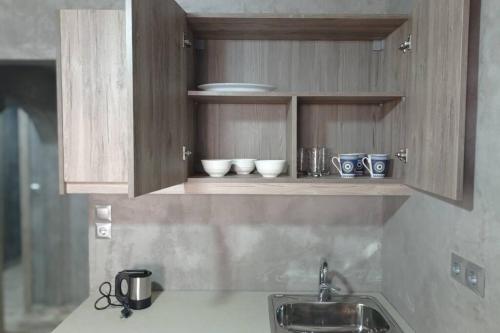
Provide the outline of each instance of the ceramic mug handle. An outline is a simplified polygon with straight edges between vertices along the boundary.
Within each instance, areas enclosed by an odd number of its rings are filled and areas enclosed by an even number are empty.
[[[362,160],[362,163],[364,167],[368,170],[371,176],[373,176],[373,170],[372,170],[370,165],[370,161],[368,157],[364,157]],[[367,163],[364,162],[367,161]]]
[[[341,176],[343,176],[342,168],[341,167],[341,163],[339,157],[332,157],[332,160],[331,161],[334,167],[337,169]],[[339,165],[338,167],[335,162],[336,160],[339,164]]]

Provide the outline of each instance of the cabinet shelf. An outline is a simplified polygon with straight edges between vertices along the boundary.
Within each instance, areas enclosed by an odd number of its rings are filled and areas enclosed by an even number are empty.
[[[189,178],[185,184],[172,187],[158,192],[155,194],[237,194],[244,195],[248,194],[277,195],[318,195],[341,196],[409,196],[413,192],[410,188],[400,183],[398,179],[393,178],[377,179],[372,179],[368,177],[362,177],[350,179],[344,179],[336,175],[325,177],[316,178],[310,177],[304,177],[296,178],[285,175],[274,178],[263,178],[260,174],[242,175],[229,174],[221,178],[213,178],[203,174],[198,174]]]
[[[187,19],[189,25],[197,39],[254,40],[379,40],[385,38],[408,20],[408,15],[288,15],[266,14],[188,14]]]
[[[200,91],[188,91],[188,97],[192,100],[201,103],[226,104],[285,104],[289,102],[293,94],[278,92],[222,92]]]
[[[409,196],[413,193],[412,189],[391,179],[368,181],[363,182],[361,179],[345,180],[337,177],[333,177],[324,183],[308,178],[293,179],[286,176],[273,179],[266,179],[255,175],[245,179],[236,176],[217,179],[208,177],[197,177],[189,178],[187,182],[160,190],[152,193],[153,195],[170,194],[200,194],[223,195],[307,195],[330,196]],[[72,193],[128,194],[128,187],[127,183],[118,184],[78,183],[69,185],[67,191]]]
[[[155,192],[152,194],[198,194],[221,195],[304,195],[327,196],[410,196],[414,190],[403,184],[381,184],[377,183],[369,184],[342,183],[334,184],[308,183],[280,183],[276,182],[272,183],[268,182],[264,183],[244,183],[240,182],[222,183],[206,183],[189,181],[186,183]]]
[[[200,174],[194,175],[188,178],[188,183],[298,183],[331,184],[400,184],[400,180],[391,177],[380,179],[374,179],[367,176],[348,179],[349,178],[341,178],[340,176],[336,175],[320,177],[307,177],[309,176],[295,178],[287,175],[283,175],[275,178],[265,178],[256,173],[248,175],[238,175],[230,173],[225,176],[218,178],[210,177],[205,174]]]
[[[274,178],[263,178],[260,174],[240,175],[230,173],[225,176],[218,178],[210,177],[205,174],[199,174],[189,177],[188,180],[189,183],[286,183],[293,182],[297,180],[287,175],[282,175],[278,177]]]
[[[326,93],[296,92],[221,92],[199,91],[188,91],[188,95],[190,99],[199,103],[230,104],[287,104],[293,96],[297,97],[299,102],[303,104],[381,104],[389,102],[398,102],[405,96],[401,93],[397,92],[348,92]]]

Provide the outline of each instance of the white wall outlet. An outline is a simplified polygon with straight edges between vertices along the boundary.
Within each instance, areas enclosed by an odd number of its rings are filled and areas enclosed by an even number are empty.
[[[112,224],[108,222],[106,223],[95,222],[96,232],[96,237],[100,239],[111,239],[111,234]]]
[[[470,289],[477,294],[482,297],[484,297],[485,289],[485,272],[483,268],[461,257],[454,253],[452,253],[451,258],[451,268],[450,272],[453,279]]]

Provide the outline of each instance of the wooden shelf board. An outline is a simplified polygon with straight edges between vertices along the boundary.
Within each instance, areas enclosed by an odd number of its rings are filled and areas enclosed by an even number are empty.
[[[408,15],[288,15],[266,14],[201,14],[193,13],[187,15],[188,23],[197,39],[276,40],[379,40],[385,38],[409,19]]]
[[[405,96],[401,93],[395,92],[350,92],[348,93],[334,93],[330,94],[314,93],[298,95],[299,103],[304,104],[382,104],[390,102],[398,102]]]
[[[287,93],[275,92],[258,93],[248,92],[220,92],[198,91],[188,91],[188,97],[196,102],[205,103],[228,104],[287,104],[290,102],[292,95]]]
[[[332,196],[410,196],[413,191],[405,185],[399,184],[354,184],[342,183],[334,184],[304,183],[254,183],[211,183],[189,182],[175,186],[154,193],[157,194],[194,194],[217,195],[305,195]]]
[[[389,102],[398,102],[405,96],[401,93],[395,92],[347,92],[325,93],[297,92],[221,92],[199,91],[188,91],[188,95],[190,99],[200,103],[235,104],[285,104],[289,103],[292,97],[297,96],[299,104],[381,104]]]
[[[357,177],[353,178],[342,178],[338,175],[331,175],[333,176],[313,177],[306,176],[304,177],[300,177],[295,180],[295,182],[304,183],[322,183],[345,184],[401,184],[401,180],[396,178],[388,177],[380,179],[375,179],[368,176]]]
[[[320,182],[314,179],[304,178],[294,179],[284,176],[273,179],[265,179],[256,174],[249,177],[235,176],[218,179],[207,177],[190,177],[186,183],[177,185],[151,193],[156,195],[161,194],[175,194],[179,195],[186,194],[213,195],[309,195],[332,196],[410,196],[414,190],[391,179],[367,181],[367,179],[344,180],[338,177],[331,177]],[[66,193],[124,194],[128,194],[128,185],[124,183],[66,183]]]
[[[373,179],[368,176],[351,178],[351,179],[341,177],[337,175],[325,176],[316,178],[307,176],[296,178],[291,177],[285,174],[275,178],[265,178],[256,172],[249,175],[238,175],[233,173],[229,173],[225,176],[220,178],[214,178],[204,174],[197,174],[189,177],[187,181],[189,183],[310,183],[319,184],[323,183],[334,184],[401,184],[400,179],[389,177],[381,179]]]
[[[216,178],[210,177],[205,174],[198,175],[194,175],[188,178],[187,182],[190,183],[284,183],[293,182],[297,180],[285,174],[275,178],[264,178],[259,174],[255,173],[248,175],[238,175],[230,173],[225,176],[220,178]]]

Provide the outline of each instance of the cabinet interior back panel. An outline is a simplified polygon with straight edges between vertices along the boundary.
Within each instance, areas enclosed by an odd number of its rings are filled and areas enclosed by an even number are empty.
[[[245,158],[268,159],[286,159],[286,149],[287,105],[275,104],[260,104],[256,105],[250,104],[201,104],[196,106],[195,123],[196,129],[195,172],[202,172],[200,159],[222,159]]]
[[[391,153],[397,151],[402,134],[401,130],[402,114],[388,104],[384,107],[372,105],[300,105],[298,115],[298,147],[327,146],[333,154],[346,153]],[[393,164],[392,176],[398,178],[401,174],[401,166],[398,162]]]
[[[354,91],[375,91],[382,86],[381,60],[383,52],[372,51],[372,42],[292,41],[208,40],[202,43],[202,49],[197,50],[197,80],[199,84],[217,82],[235,82],[262,83],[276,85],[278,91],[311,91],[315,92]]]

